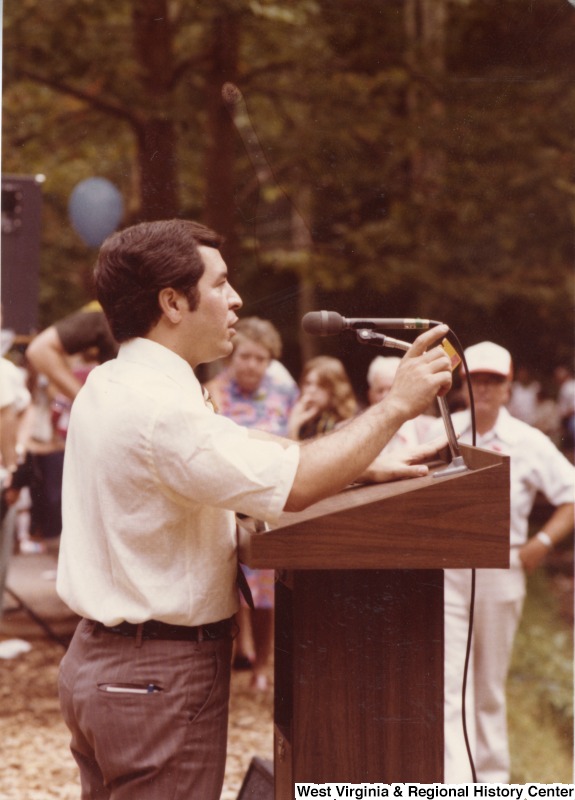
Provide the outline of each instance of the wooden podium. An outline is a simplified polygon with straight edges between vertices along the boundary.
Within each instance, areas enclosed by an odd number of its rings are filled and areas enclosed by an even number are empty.
[[[295,782],[413,782],[443,782],[443,569],[458,567],[509,567],[509,461],[506,456],[462,445],[462,452],[469,471],[460,474],[421,478],[377,485],[353,487],[298,514],[285,513],[272,531],[251,535],[241,557],[251,567],[277,569],[276,596],[274,735],[275,800],[293,800]]]

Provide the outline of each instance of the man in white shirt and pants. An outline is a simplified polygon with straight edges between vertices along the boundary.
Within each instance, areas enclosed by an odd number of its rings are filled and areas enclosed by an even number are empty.
[[[466,349],[465,354],[473,392],[476,418],[477,446],[509,455],[511,479],[510,569],[477,569],[472,645],[467,690],[466,715],[477,780],[481,782],[509,783],[510,767],[505,698],[506,682],[515,634],[520,620],[526,590],[526,574],[541,564],[552,547],[572,532],[575,469],[542,432],[511,416],[505,407],[510,392],[512,365],[510,352],[491,342],[482,342]],[[464,783],[473,779],[463,735],[461,702],[462,684],[468,631],[471,578],[471,570],[445,570],[445,783]],[[528,540],[528,520],[538,491],[556,508],[542,530]],[[462,442],[470,443],[472,439],[470,412],[464,411],[453,414],[453,425]]]

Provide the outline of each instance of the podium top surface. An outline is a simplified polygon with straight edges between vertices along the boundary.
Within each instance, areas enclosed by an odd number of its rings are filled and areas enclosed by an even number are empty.
[[[298,513],[284,513],[275,527],[266,533],[252,534],[242,548],[242,560],[252,568],[297,569],[420,569],[509,567],[509,459],[504,455],[462,445],[462,451],[468,470],[459,474],[424,477],[373,485],[353,486]]]

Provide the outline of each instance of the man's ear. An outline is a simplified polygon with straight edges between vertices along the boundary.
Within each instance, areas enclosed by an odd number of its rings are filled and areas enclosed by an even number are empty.
[[[158,303],[164,315],[171,323],[176,324],[181,320],[183,312],[187,306],[187,302],[184,296],[179,292],[171,287],[161,289],[158,295]]]

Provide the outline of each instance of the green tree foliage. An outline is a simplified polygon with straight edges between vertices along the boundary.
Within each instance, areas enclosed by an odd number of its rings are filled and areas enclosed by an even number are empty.
[[[6,0],[4,7],[4,172],[46,175],[41,308],[44,323],[75,306],[86,291],[86,276],[92,259],[69,226],[66,209],[68,195],[79,180],[97,174],[111,179],[123,192],[128,210],[125,222],[175,214],[203,219],[228,235],[228,252],[248,312],[272,317],[284,332],[292,367],[298,368],[297,316],[304,287],[315,294],[315,304],[349,314],[418,315],[447,320],[465,344],[491,337],[510,347],[520,363],[547,367],[571,357],[573,320],[573,225],[575,210],[573,174],[574,10],[563,0],[337,0],[216,0],[208,4],[171,0],[119,0],[111,4],[85,0]],[[220,94],[226,80],[239,85],[268,168],[257,172]],[[352,356],[359,376],[373,352],[356,355],[356,343],[339,340],[321,345]]]

